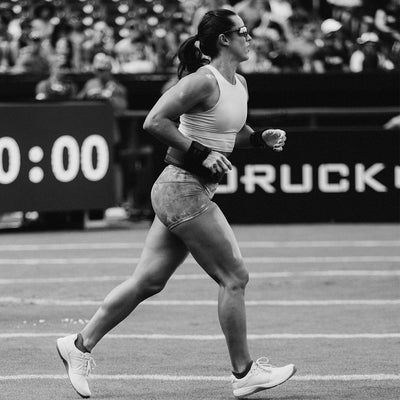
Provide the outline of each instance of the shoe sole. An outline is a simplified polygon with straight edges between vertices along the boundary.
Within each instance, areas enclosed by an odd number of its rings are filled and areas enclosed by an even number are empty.
[[[234,396],[239,399],[243,398],[261,391],[271,389],[281,385],[286,382],[295,374],[297,370],[295,366],[294,365],[292,373],[286,378],[286,379],[281,382],[271,386],[267,385],[262,386],[260,385],[256,386],[252,389],[249,391],[244,391],[243,393],[237,394],[236,395],[234,391]],[[240,392],[240,389],[235,392]]]
[[[60,349],[59,346],[58,342],[57,340],[56,347],[58,354],[62,361],[66,369],[69,378],[69,369],[68,363],[62,354]],[[78,395],[82,398],[90,398],[90,396],[83,395],[76,390],[69,379],[71,385]]]

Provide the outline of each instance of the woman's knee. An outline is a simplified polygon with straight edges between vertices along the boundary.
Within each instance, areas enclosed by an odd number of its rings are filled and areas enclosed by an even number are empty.
[[[166,284],[167,283],[162,280],[156,276],[152,276],[148,277],[142,277],[138,279],[137,279],[136,283],[137,291],[143,299],[150,297],[155,295],[163,290]],[[136,277],[132,277],[133,280]]]
[[[102,304],[102,308],[109,310],[120,309],[128,307],[132,304],[136,304],[160,292],[165,286],[165,282],[163,282],[159,279],[150,277],[137,277],[133,275],[133,276],[126,280],[107,295]]]
[[[221,279],[221,285],[230,290],[244,290],[249,280],[249,274],[247,270],[244,265],[242,258],[238,258],[235,262],[235,267],[230,269],[226,275]]]

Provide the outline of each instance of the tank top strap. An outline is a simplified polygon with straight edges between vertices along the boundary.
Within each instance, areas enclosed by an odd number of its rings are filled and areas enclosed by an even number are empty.
[[[215,77],[220,87],[223,86],[231,87],[235,87],[236,86],[238,81],[237,74],[235,74],[235,80],[236,80],[235,84],[233,84],[229,83],[226,79],[216,68],[211,65],[208,64],[204,66],[211,71]]]

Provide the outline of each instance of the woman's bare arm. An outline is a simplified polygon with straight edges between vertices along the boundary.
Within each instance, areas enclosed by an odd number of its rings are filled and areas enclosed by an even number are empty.
[[[213,88],[212,82],[202,73],[194,73],[183,78],[175,85],[162,95],[147,116],[144,123],[143,128],[162,142],[168,145],[183,151],[187,151],[191,144],[192,140],[186,137],[178,130],[174,121],[179,118],[182,114],[189,111],[206,100],[212,92]]]

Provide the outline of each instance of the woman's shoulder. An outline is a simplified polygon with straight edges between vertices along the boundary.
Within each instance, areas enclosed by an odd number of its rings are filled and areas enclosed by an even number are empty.
[[[189,74],[181,78],[177,83],[167,90],[164,94],[170,96],[179,98],[181,102],[185,102],[186,103],[194,101],[198,104],[203,101],[207,101],[218,92],[218,85],[211,71],[206,68],[201,67],[196,71]]]
[[[208,68],[203,66],[196,71],[184,77],[180,80],[181,84],[194,87],[201,90],[208,91],[213,90],[218,87],[216,78],[212,72]]]
[[[194,73],[197,74],[198,74],[199,78],[200,79],[204,80],[204,82],[212,85],[217,83],[217,80],[214,74],[211,70],[207,65],[205,65],[201,67]]]

